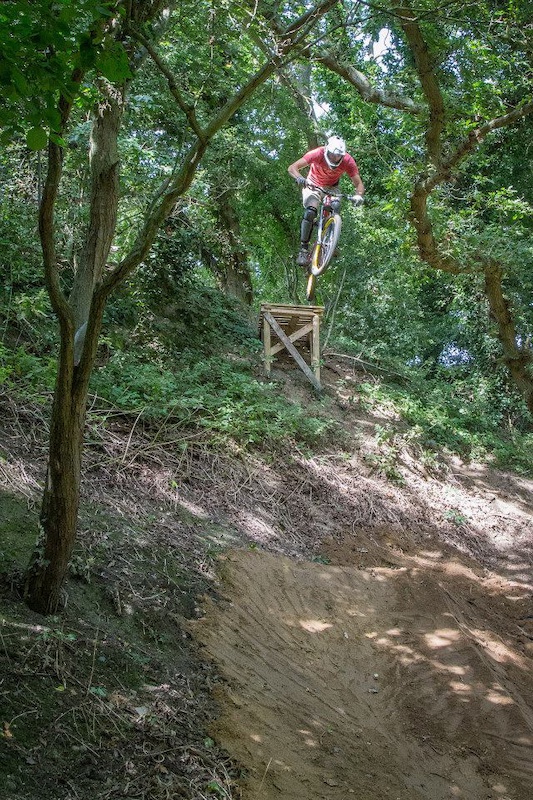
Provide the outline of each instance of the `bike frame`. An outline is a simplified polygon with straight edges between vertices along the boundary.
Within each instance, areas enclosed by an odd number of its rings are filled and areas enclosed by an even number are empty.
[[[335,196],[329,193],[323,193],[318,209],[317,218],[317,237],[317,244],[322,244],[323,240],[323,235],[324,225],[327,219],[332,216],[333,210],[332,201]]]
[[[325,190],[320,187],[308,185],[319,194],[320,200],[314,225],[316,229],[316,240],[310,252],[308,267],[308,275],[306,296],[309,302],[314,298],[316,278],[323,274],[333,258],[340,234],[342,222],[340,215],[340,199],[354,200],[354,196],[341,193],[334,190]]]
[[[333,211],[333,203],[336,198],[340,201],[341,195],[337,195],[330,192],[325,192],[316,186],[315,191],[319,192],[321,196],[320,202],[317,211],[317,216],[315,221],[315,225],[317,228],[317,242],[322,243],[322,236],[325,222],[331,215]]]
[[[317,277],[326,268],[331,260],[333,253],[328,257],[326,263],[322,265],[320,255],[324,242],[324,234],[328,226],[328,222],[332,217],[336,218],[336,224],[338,228],[336,242],[340,233],[341,224],[340,213],[340,203],[341,199],[353,200],[353,196],[330,190],[325,191],[319,187],[311,187],[320,194],[321,198],[317,211],[317,217],[315,221],[316,231],[316,241],[312,251],[310,262],[313,272]]]
[[[319,190],[320,194],[320,201],[317,211],[317,217],[315,221],[316,231],[316,240],[312,248],[308,268],[308,276],[306,296],[309,301],[314,300],[316,278],[324,272],[331,260],[340,234],[341,220],[339,212],[340,206],[340,193],[334,193],[330,191]]]

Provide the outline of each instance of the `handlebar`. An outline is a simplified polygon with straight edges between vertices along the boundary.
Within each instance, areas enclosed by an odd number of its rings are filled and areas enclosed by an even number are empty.
[[[350,195],[341,192],[332,187],[328,189],[316,186],[306,181],[301,188],[308,188],[318,192],[323,196],[329,195],[329,196],[341,198],[353,202],[358,206],[362,205],[364,202],[363,196],[358,194]]]

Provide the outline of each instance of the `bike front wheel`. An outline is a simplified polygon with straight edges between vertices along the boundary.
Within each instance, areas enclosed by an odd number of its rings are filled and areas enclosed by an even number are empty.
[[[341,218],[339,214],[334,214],[327,219],[324,225],[322,233],[322,241],[317,243],[313,253],[310,270],[312,276],[317,277],[321,275],[330,263],[335,251],[340,236],[341,228]]]
[[[314,301],[315,297],[316,278],[311,271],[309,273],[307,279],[306,294],[306,298],[308,302]]]

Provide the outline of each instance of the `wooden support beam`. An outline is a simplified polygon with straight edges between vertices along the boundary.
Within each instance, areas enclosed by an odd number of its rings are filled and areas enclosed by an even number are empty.
[[[265,370],[267,375],[270,375],[271,370],[272,358],[271,337],[270,333],[271,329],[267,319],[265,317],[263,320],[263,325],[262,336],[264,345],[265,361]]]
[[[293,333],[288,337],[291,342],[297,341],[299,339],[312,332],[313,332],[313,324],[311,323]],[[271,348],[271,356],[282,350],[285,349],[285,344],[281,343]]]
[[[310,350],[311,352],[311,365],[318,383],[320,384],[320,333],[319,335],[320,317],[316,314],[314,314],[312,322],[312,333]]]
[[[316,389],[321,392],[320,375],[320,320],[325,308],[318,306],[296,306],[265,303],[261,307],[261,312],[259,328],[264,345],[265,373],[270,376],[274,356],[282,350],[287,350]],[[310,366],[294,345],[303,339],[307,339],[310,352]]]

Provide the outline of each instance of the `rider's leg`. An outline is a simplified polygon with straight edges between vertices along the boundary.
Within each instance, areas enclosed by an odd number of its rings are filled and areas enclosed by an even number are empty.
[[[302,246],[308,246],[317,212],[316,208],[312,206],[308,206],[305,210],[301,223],[301,227],[300,238]]]
[[[306,208],[301,223],[301,227],[300,238],[301,242],[300,246],[300,250],[297,257],[297,264],[300,266],[307,267],[309,259],[309,242],[311,235],[313,226],[317,211],[314,207],[311,206]]]
[[[313,188],[305,187],[302,192],[302,199],[305,211],[301,223],[300,237],[301,245],[297,259],[297,263],[302,266],[307,266],[308,262],[308,250],[309,242],[320,199],[320,195]]]

